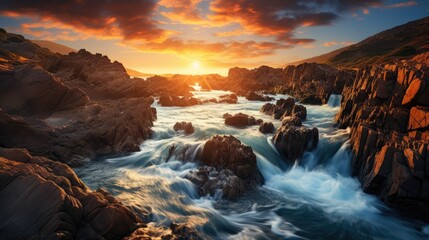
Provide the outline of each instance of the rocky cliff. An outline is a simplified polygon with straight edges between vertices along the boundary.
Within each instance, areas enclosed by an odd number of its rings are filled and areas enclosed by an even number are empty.
[[[327,102],[331,94],[341,94],[345,85],[352,83],[356,72],[352,70],[341,70],[324,64],[306,63],[295,66],[289,66],[285,68],[273,68],[265,66],[250,70],[243,68],[233,68],[229,70],[228,77],[229,89],[242,94],[256,90],[264,90],[275,93],[289,94],[299,99],[304,103],[311,104],[323,104]]]
[[[359,70],[353,84],[344,89],[341,109],[336,118],[340,128],[350,127],[353,157],[352,162],[352,173],[359,178],[365,192],[376,194],[384,201],[390,205],[405,210],[412,215],[420,217],[428,222],[429,204],[429,81],[428,54],[422,54],[408,61],[382,66],[376,65]]]

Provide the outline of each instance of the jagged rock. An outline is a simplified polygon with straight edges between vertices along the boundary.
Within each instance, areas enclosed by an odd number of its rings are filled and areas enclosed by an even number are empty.
[[[174,126],[173,128],[175,132],[176,131],[183,130],[185,134],[191,134],[195,132],[195,130],[191,122],[177,122]]]
[[[270,101],[274,100],[274,98],[267,96],[260,95],[258,94],[253,91],[249,91],[246,96],[246,99],[250,101]]]
[[[402,105],[407,105],[411,103],[413,101],[417,102],[420,99],[429,98],[428,95],[427,95],[422,98],[420,98],[425,91],[427,87],[427,84],[422,80],[418,78],[417,78],[413,80],[407,89],[403,99],[402,101]]]
[[[303,155],[304,151],[310,151],[316,148],[318,144],[319,140],[319,134],[317,128],[309,129],[302,126],[299,118],[295,116],[290,118],[285,118],[281,126],[277,131],[272,140],[274,144],[281,154],[288,160],[292,162],[296,161],[298,159]]]
[[[305,107],[301,105],[295,104],[295,100],[293,98],[289,98],[285,99],[281,99],[277,100],[276,104],[267,103],[263,105],[260,111],[264,113],[269,115],[273,115],[274,119],[281,119],[285,117],[292,116],[298,116],[301,120],[305,120],[306,118],[307,112]]]
[[[410,111],[410,116],[408,124],[408,129],[409,131],[422,129],[421,130],[427,129],[429,126],[429,108],[417,107],[412,107]]]
[[[192,172],[186,177],[199,187],[200,193],[205,194],[209,193],[212,194],[219,190],[223,190],[223,197],[232,198],[237,197],[263,183],[264,179],[257,168],[256,161],[256,157],[251,147],[243,145],[240,141],[232,136],[215,136],[206,142],[201,155],[199,158],[202,164],[207,165],[202,167],[196,172]]]
[[[0,145],[6,147],[18,147],[27,148],[32,154],[41,155],[73,165],[81,164],[86,158],[90,158],[100,155],[138,151],[140,143],[151,136],[151,127],[156,116],[150,105],[154,99],[122,99],[117,101],[94,103],[78,108],[53,114],[43,121],[36,118],[26,118],[14,115],[10,115],[0,110]]]
[[[201,104],[202,103],[198,99],[191,97],[187,97],[185,96],[181,97],[176,95],[168,94],[164,94],[162,95],[161,95],[159,100],[158,103],[163,106],[182,106],[180,107],[192,106]]]
[[[5,239],[23,239],[33,238],[37,239],[60,238],[71,238],[114,239],[125,237],[137,228],[142,221],[131,211],[106,192],[102,190],[92,191],[87,188],[67,165],[49,160],[43,157],[33,157],[24,149],[0,149],[0,156],[7,156],[8,158],[0,157],[0,176],[2,180],[0,187],[0,205],[2,209],[0,216],[1,222],[0,231]]]
[[[26,64],[15,66],[13,72],[13,77],[7,78],[0,82],[0,107],[5,111],[17,114],[31,114],[48,115],[56,111],[60,111],[74,108],[85,105],[89,102],[89,98],[84,92],[77,88],[70,88],[62,83],[60,80],[39,66],[31,64]]]
[[[222,95],[218,101],[218,103],[223,103],[236,104],[238,100],[238,98],[236,94],[228,94],[226,95]]]
[[[244,127],[253,125],[257,125],[260,123],[252,116],[250,116],[246,114],[240,113],[238,113],[232,116],[228,115],[224,115],[225,120],[225,124],[237,127]]]
[[[273,123],[271,122],[264,122],[260,125],[259,130],[260,132],[265,134],[268,133],[273,133],[275,129]]]

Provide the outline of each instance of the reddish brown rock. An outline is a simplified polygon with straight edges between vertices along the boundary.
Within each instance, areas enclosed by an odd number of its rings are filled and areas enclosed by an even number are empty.
[[[417,107],[412,107],[410,111],[410,116],[408,125],[408,129],[409,131],[422,129],[421,130],[427,129],[429,126],[429,108]]]
[[[422,80],[418,78],[415,78],[408,87],[402,101],[402,105],[407,105],[411,103],[413,101],[417,102],[420,98],[427,87],[427,84]],[[420,99],[422,99],[429,98],[429,96],[424,97]]]
[[[259,130],[260,132],[265,134],[266,133],[273,133],[275,129],[273,123],[271,122],[264,122],[260,125]]]
[[[257,120],[252,116],[250,116],[246,114],[240,113],[238,113],[232,116],[224,115],[225,119],[225,124],[237,127],[244,127],[248,126],[257,125],[259,124]]]
[[[264,180],[257,167],[256,162],[256,157],[251,147],[243,145],[240,141],[232,136],[215,136],[206,142],[201,155],[199,158],[201,163],[205,165],[195,172],[188,174],[187,178],[199,187],[199,192],[204,195],[209,194],[213,194],[220,189],[223,193],[223,197],[230,198],[235,198],[240,196],[247,191],[251,190],[262,184]]]
[[[173,126],[174,131],[180,131],[180,130],[184,131],[185,134],[191,134],[195,132],[195,130],[191,122],[178,122]]]
[[[74,239],[72,238],[115,239],[125,237],[133,231],[141,224],[141,220],[132,212],[103,190],[91,191],[82,183],[67,165],[49,160],[43,157],[33,157],[25,149],[0,149],[0,155],[8,158],[0,157],[0,177],[3,181],[0,185],[0,205],[2,209],[0,217],[3,224],[0,228],[3,237],[7,239],[23,239],[34,238],[38,239],[59,238]]]
[[[317,128],[309,129],[305,127],[301,126],[301,122],[299,118],[295,116],[283,119],[282,125],[277,131],[274,136],[272,140],[274,144],[281,154],[289,161],[294,162],[298,160],[303,155],[304,151],[310,151],[316,148],[318,144],[319,140],[319,134]]]

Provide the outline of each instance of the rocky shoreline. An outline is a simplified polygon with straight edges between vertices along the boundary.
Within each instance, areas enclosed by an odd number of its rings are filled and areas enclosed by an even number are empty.
[[[429,221],[429,148],[429,82],[428,53],[407,61],[383,66],[374,66],[359,70],[353,85],[347,86],[343,93],[341,109],[336,118],[339,126],[343,128],[350,127],[353,157],[352,162],[352,173],[360,179],[364,191],[378,196],[389,205],[399,209],[410,216],[419,218],[425,221]]]
[[[265,66],[251,70],[239,68],[230,69],[228,77],[207,76],[204,82],[207,89],[230,90],[235,93],[204,102],[189,94],[191,77],[172,76],[176,81],[157,76],[144,80],[129,77],[121,63],[110,61],[106,55],[92,54],[84,50],[64,56],[52,53],[15,34],[1,30],[0,35],[0,77],[0,177],[2,181],[0,187],[1,207],[8,210],[1,215],[1,219],[9,224],[0,226],[0,233],[9,238],[62,238],[69,239],[82,237],[113,239],[138,239],[154,237],[169,239],[201,239],[195,230],[180,224],[172,224],[169,229],[151,228],[148,217],[138,215],[103,190],[92,191],[84,185],[69,166],[77,166],[100,156],[138,151],[141,143],[151,137],[153,123],[156,119],[156,109],[151,107],[158,95],[160,106],[187,106],[216,103],[237,103],[239,94],[252,101],[269,101],[273,99],[259,93],[288,93],[304,104],[326,104],[331,94],[343,94],[341,108],[335,120],[340,128],[350,127],[353,157],[352,172],[361,182],[364,191],[378,196],[389,205],[408,212],[410,216],[429,222],[429,54],[424,54],[408,61],[382,66],[371,66],[357,71],[338,69],[327,65],[312,63],[278,69]],[[263,184],[264,180],[256,165],[256,156],[251,149],[232,136],[216,136],[206,142],[198,161],[204,165],[184,177],[197,185],[200,195],[213,195],[222,188],[225,198],[234,199]],[[291,98],[265,104],[261,111],[283,121],[281,127],[276,130],[272,123],[265,123],[245,114],[225,116],[225,124],[238,127],[260,125],[261,132],[274,134],[273,143],[287,161],[293,162],[300,158],[304,151],[311,151],[317,147],[319,139],[318,129],[301,126],[307,115],[307,109]],[[174,130],[192,134],[194,130],[191,123],[183,122],[174,126]],[[17,222],[13,214],[28,218],[27,223]],[[37,211],[28,211],[34,203],[40,204]],[[22,194],[27,194],[28,198],[18,198]]]

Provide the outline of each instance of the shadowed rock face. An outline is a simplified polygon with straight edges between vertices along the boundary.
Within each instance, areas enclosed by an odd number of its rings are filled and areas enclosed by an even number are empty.
[[[429,69],[427,65],[410,60],[399,64],[382,66],[373,66],[359,71],[353,85],[346,88],[343,94],[341,109],[336,118],[340,127],[351,127],[351,136],[353,156],[352,165],[352,171],[362,182],[364,191],[376,194],[387,203],[423,219],[428,221],[429,205],[427,201],[429,194],[429,153],[429,102],[429,90],[428,85]]]
[[[216,136],[205,143],[201,156],[199,158],[202,164],[207,165],[199,168],[197,172],[191,171],[186,177],[199,187],[200,194],[205,195],[209,194],[213,195],[220,190],[223,192],[223,197],[230,198],[235,198],[241,196],[246,192],[265,182],[256,165],[256,157],[251,147],[243,145],[240,141],[232,136]]]
[[[276,101],[276,104],[267,103],[263,105],[260,111],[266,114],[271,115],[272,115],[274,119],[282,119],[286,117],[293,116],[295,116],[301,119],[301,120],[305,120],[307,115],[307,111],[305,107],[303,105],[295,104],[295,100],[294,99],[289,97],[290,98],[284,99],[280,99]]]
[[[234,114],[236,115],[231,115],[227,113],[228,114],[224,114],[225,122],[226,126],[227,125],[238,127],[244,127],[248,126],[257,125],[261,123],[263,121],[260,119],[256,120],[253,116],[250,116],[246,114],[240,113]]]
[[[191,122],[178,122],[173,126],[174,131],[180,131],[180,130],[184,131],[185,134],[191,134],[195,132],[195,130]]]
[[[52,161],[43,157],[33,157],[24,149],[2,149],[0,151],[0,176],[2,180],[0,187],[0,206],[2,210],[0,214],[0,234],[7,239],[21,239],[34,238],[38,239],[59,238],[70,239],[82,237],[96,239],[102,238],[109,239],[119,239],[129,234],[141,224],[141,220],[131,211],[113,198],[110,194],[102,190],[92,191],[85,186],[75,174],[71,168],[64,164]]]
[[[274,136],[272,140],[274,144],[279,151],[286,159],[292,163],[299,159],[303,155],[304,151],[310,151],[316,148],[318,144],[319,140],[319,134],[317,128],[310,129],[302,126],[301,120],[295,116],[293,117],[285,117],[282,122],[282,126],[278,129]]]

